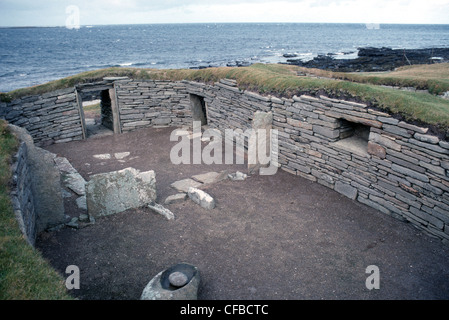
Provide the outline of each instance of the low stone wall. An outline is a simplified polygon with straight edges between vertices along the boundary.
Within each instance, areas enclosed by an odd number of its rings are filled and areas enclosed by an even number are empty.
[[[15,125],[25,128],[33,138],[36,145],[41,146],[83,139],[83,134],[81,120],[77,104],[77,100],[75,88],[65,89],[47,93],[41,95],[29,96],[14,100],[9,103],[0,103],[0,117]]]

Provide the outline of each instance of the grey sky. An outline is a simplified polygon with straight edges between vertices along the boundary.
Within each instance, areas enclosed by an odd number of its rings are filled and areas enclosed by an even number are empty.
[[[68,16],[65,9],[71,5],[79,8],[79,19],[81,25],[149,23],[182,23],[205,22],[315,22],[360,23],[428,23],[449,24],[449,0],[366,0],[362,1],[350,0],[285,0],[281,1],[263,0],[154,0],[147,1],[139,0],[46,0],[0,0],[0,26],[65,26]]]

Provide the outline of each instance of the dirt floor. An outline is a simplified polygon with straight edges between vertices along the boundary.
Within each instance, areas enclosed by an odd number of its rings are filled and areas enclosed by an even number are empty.
[[[412,226],[349,199],[323,186],[279,170],[275,176],[252,175],[245,181],[222,181],[206,189],[216,199],[217,207],[209,211],[190,201],[165,206],[175,214],[176,220],[170,221],[146,208],[135,209],[96,220],[95,224],[81,229],[66,228],[56,231],[41,233],[36,246],[64,277],[67,265],[77,265],[80,269],[80,289],[70,291],[75,297],[86,300],[139,299],[144,287],[159,272],[179,262],[191,263],[199,268],[202,280],[198,298],[202,300],[243,299],[247,300],[354,299],[449,299],[449,247],[423,233]],[[159,204],[168,196],[177,193],[170,185],[173,181],[212,171],[245,171],[246,165],[173,165],[170,161],[170,148],[177,143],[169,140],[172,128],[152,128],[119,135],[112,135],[50,146],[48,150],[67,158],[87,181],[92,174],[132,167],[141,170],[155,170]],[[365,273],[369,265],[376,265],[380,272],[380,289],[368,290],[365,283],[370,274]],[[131,152],[124,162],[94,159],[93,154]],[[83,212],[74,206],[74,196],[66,200],[67,215],[76,216]]]

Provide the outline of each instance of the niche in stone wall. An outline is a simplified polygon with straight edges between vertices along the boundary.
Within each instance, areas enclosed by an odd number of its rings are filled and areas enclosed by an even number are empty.
[[[339,141],[333,143],[334,146],[359,155],[362,156],[368,156],[368,151],[367,151],[370,132],[370,126],[359,123],[352,122],[344,119],[339,119],[341,124],[339,129],[340,131]]]
[[[193,121],[200,121],[202,126],[207,125],[207,108],[205,100],[204,102],[204,97],[199,96],[194,94],[190,94],[190,100],[192,115]]]

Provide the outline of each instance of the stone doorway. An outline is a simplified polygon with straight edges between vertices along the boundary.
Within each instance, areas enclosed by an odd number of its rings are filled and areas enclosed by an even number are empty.
[[[120,132],[117,107],[115,99],[115,90],[112,84],[107,84],[102,83],[98,84],[85,84],[77,87],[77,91],[78,105],[83,125],[84,139],[94,137],[109,135]]]

